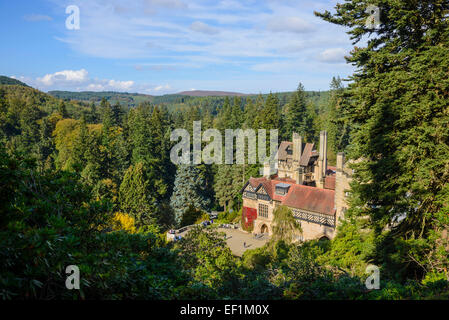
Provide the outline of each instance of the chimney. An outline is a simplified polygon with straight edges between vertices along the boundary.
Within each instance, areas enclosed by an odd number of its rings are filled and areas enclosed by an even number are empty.
[[[294,132],[293,133],[292,137],[293,147],[293,162],[297,162],[299,165],[300,157],[301,159],[302,145],[302,138],[298,133]]]
[[[296,176],[296,184],[302,185],[304,180],[304,171],[302,167],[300,167],[297,169]]]
[[[326,174],[327,168],[327,131],[321,131],[320,134],[320,146],[319,159],[322,165],[320,174],[322,179],[323,178],[324,178]]]
[[[336,168],[337,166],[337,171],[343,171],[345,158],[345,154],[342,152],[341,152],[337,154],[336,164],[337,162]]]
[[[269,161],[268,163],[264,163],[263,172],[263,176],[267,179],[269,180],[271,177],[271,167]]]

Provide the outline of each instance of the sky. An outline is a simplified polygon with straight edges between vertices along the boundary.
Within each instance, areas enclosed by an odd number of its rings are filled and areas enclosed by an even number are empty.
[[[219,1],[201,0],[32,0],[4,1],[0,2],[0,74],[13,77],[45,92],[52,90],[87,91],[119,91],[159,95],[191,90],[218,90],[257,94],[261,93],[294,91],[300,81],[309,90],[328,90],[333,75],[345,78],[354,71],[352,66],[346,63],[344,56],[349,54],[353,46],[344,28],[327,23],[314,15],[314,11],[334,10],[337,0],[226,0]],[[79,28],[73,30],[73,11],[66,12],[68,6],[76,6],[79,10]]]

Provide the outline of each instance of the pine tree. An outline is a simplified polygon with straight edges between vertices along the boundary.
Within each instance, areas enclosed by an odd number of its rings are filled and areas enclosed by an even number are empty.
[[[277,97],[270,92],[266,100],[265,105],[262,111],[261,118],[262,128],[267,129],[265,130],[275,129],[279,129],[280,114],[279,105],[279,101]]]
[[[64,101],[61,101],[58,106],[58,112],[61,116],[63,118],[68,118],[68,115],[66,105]]]
[[[314,116],[312,109],[308,104],[306,98],[306,94],[303,86],[300,82],[296,92],[294,92],[288,105],[286,119],[285,123],[287,128],[285,134],[288,139],[291,139],[293,132],[297,132],[308,141],[313,141],[315,137]]]
[[[120,104],[121,103],[117,103],[113,105],[112,105],[111,109],[112,115],[112,122],[114,126],[121,126],[123,118],[124,113]]]
[[[394,259],[393,266],[403,259],[409,266],[410,256],[405,253],[416,250],[410,247],[415,239],[425,239],[438,224],[438,213],[449,206],[449,179],[448,170],[449,148],[449,121],[448,112],[449,86],[447,74],[449,67],[449,22],[447,18],[449,4],[446,0],[418,1],[409,2],[388,0],[376,3],[381,13],[381,25],[376,29],[371,29],[364,25],[369,15],[364,11],[372,2],[353,0],[338,5],[336,14],[325,12],[317,15],[329,22],[348,27],[351,38],[356,43],[364,36],[370,36],[366,46],[354,48],[347,60],[358,68],[346,93],[350,99],[343,106],[353,128],[351,135],[350,157],[359,161],[352,166],[355,171],[352,193],[351,213],[370,217],[371,227],[379,234],[388,226],[393,230],[389,238],[392,243],[379,245],[391,254],[384,262]],[[434,243],[429,243],[426,250],[437,250]],[[406,241],[407,249],[397,245]],[[396,222],[400,216],[402,222]]]
[[[245,166],[243,165],[228,165],[224,164],[222,165],[218,165],[218,169],[216,174],[214,187],[216,198],[221,206],[223,206],[225,211],[230,210],[238,204],[238,200],[239,192],[247,177],[246,178],[244,170]]]
[[[227,129],[231,128],[232,122],[232,108],[228,97],[225,97],[225,100],[218,117],[218,129],[224,132],[225,129]]]
[[[242,127],[243,117],[241,106],[241,98],[235,96],[233,105],[231,109],[230,124],[230,129],[237,129]]]
[[[139,227],[151,225],[156,223],[156,219],[154,214],[155,204],[151,196],[152,192],[151,188],[145,167],[142,163],[138,163],[135,165],[129,167],[125,174],[122,182],[120,186],[119,197],[120,206],[122,211],[131,215],[135,219],[136,223]]]
[[[102,98],[102,100],[100,104],[101,120],[102,123],[104,127],[110,128],[110,127],[114,126],[115,122],[113,111],[111,106],[109,102],[104,98]]]
[[[258,126],[254,126],[255,120],[257,117],[257,109],[252,99],[248,98],[245,105],[244,112],[244,124],[243,126],[246,130],[246,128],[250,128],[254,129]]]
[[[48,170],[53,168],[53,160],[51,156],[55,150],[54,142],[52,138],[52,133],[54,128],[47,117],[42,119],[40,127],[40,138],[37,144],[37,150],[38,166],[40,170]]]
[[[207,180],[205,174],[205,165],[198,166],[188,165],[180,165],[178,168],[174,184],[174,188],[170,203],[175,213],[175,222],[179,225],[183,219],[183,216],[186,210],[190,205],[197,209],[204,210],[208,210],[211,203],[208,193]]]
[[[325,126],[328,133],[329,145],[330,149],[336,154],[336,153],[344,151],[346,147],[349,143],[350,127],[349,123],[345,119],[344,111],[342,107],[344,96],[344,90],[341,79],[338,76],[337,78],[333,77],[330,88],[331,88],[331,94],[329,103],[328,107],[328,111]]]

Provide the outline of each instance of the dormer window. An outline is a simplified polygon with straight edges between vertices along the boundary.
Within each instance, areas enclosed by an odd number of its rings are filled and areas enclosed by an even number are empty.
[[[287,194],[290,187],[290,185],[285,183],[280,183],[275,186],[275,193],[278,195],[283,196]]]

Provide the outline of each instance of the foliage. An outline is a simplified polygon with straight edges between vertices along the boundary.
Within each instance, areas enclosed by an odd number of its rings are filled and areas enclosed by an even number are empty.
[[[417,270],[432,269],[432,264],[423,263],[413,255],[426,256],[435,252],[430,237],[439,221],[439,212],[446,207],[449,200],[448,166],[449,152],[449,121],[447,103],[449,96],[449,84],[447,73],[449,66],[449,23],[447,17],[449,2],[441,0],[409,2],[381,1],[375,2],[381,13],[381,25],[376,29],[368,29],[365,24],[368,14],[364,11],[373,2],[354,0],[337,5],[335,15],[328,12],[317,14],[325,20],[340,25],[349,27],[349,33],[354,42],[358,42],[365,36],[369,37],[366,46],[355,47],[348,59],[358,70],[352,77],[352,81],[345,92],[347,99],[342,108],[352,129],[349,151],[351,159],[359,159],[352,166],[355,172],[352,188],[353,198],[351,209],[356,215],[369,217],[370,227],[382,241],[377,246],[377,260],[390,270],[404,278],[417,275]],[[391,229],[388,235],[381,235]]]
[[[40,174],[34,171],[32,164],[22,159],[15,160],[8,157],[2,151],[0,159],[1,196],[6,196],[0,204],[1,219],[0,232],[0,294],[2,299],[120,299],[138,298],[158,299],[175,297],[176,292],[170,289],[184,284],[183,275],[176,267],[175,256],[162,247],[162,242],[152,234],[129,234],[125,232],[107,232],[111,222],[110,206],[105,202],[91,201],[89,190],[79,182],[79,176],[65,172]],[[65,286],[66,273],[64,269],[69,265],[79,266],[81,277],[80,290],[67,290]]]
[[[272,235],[270,240],[273,244],[279,241],[283,241],[289,243],[294,242],[302,232],[301,227],[294,216],[291,210],[287,206],[277,206],[273,213],[272,230]]]
[[[116,212],[114,215],[113,219],[114,223],[114,230],[123,230],[129,233],[133,234],[137,233],[137,230],[135,226],[135,222],[134,218],[126,214],[120,212]]]
[[[177,171],[173,193],[171,197],[171,206],[173,207],[175,214],[175,220],[177,224],[182,225],[182,221],[187,221],[183,218],[189,205],[195,209],[207,211],[209,209],[210,203],[210,199],[207,194],[207,187],[204,166],[180,165]],[[193,223],[197,218],[197,217],[191,222]],[[186,219],[190,221],[192,219]]]

